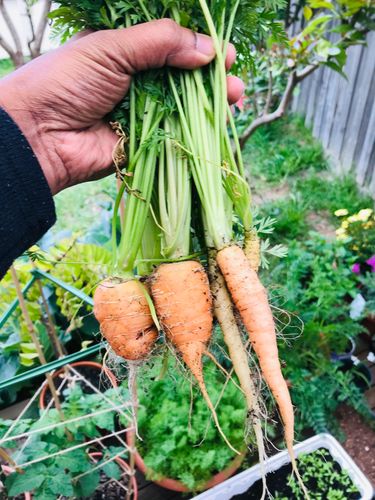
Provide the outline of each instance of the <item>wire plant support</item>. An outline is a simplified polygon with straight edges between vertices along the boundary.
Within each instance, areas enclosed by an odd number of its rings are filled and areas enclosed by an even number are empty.
[[[39,395],[47,381],[41,385],[4,435],[0,440],[0,447],[4,447],[11,441],[18,441],[20,446],[14,455],[12,467],[21,471],[34,464],[83,448],[89,452],[94,446],[100,449],[102,454],[109,449],[105,441],[111,439],[112,446],[114,438],[122,450],[86,471],[74,477],[72,481],[76,481],[84,476],[104,467],[127,453],[131,457],[135,450],[127,444],[124,438],[125,433],[135,431],[132,423],[131,404],[130,400],[119,403],[111,400],[80,373],[71,364],[66,364],[67,372],[57,388],[59,395],[69,380],[80,381],[92,391],[98,395],[107,403],[107,407],[101,410],[77,417],[63,420],[52,424],[42,425],[53,403],[52,397],[46,408],[42,413],[38,422],[38,427],[25,432],[14,434],[14,431],[21,420],[32,406],[38,399]],[[70,446],[53,453],[46,454],[31,460],[22,462],[23,453],[29,446],[33,446],[32,437],[38,434],[45,434],[57,428],[66,428],[70,424],[90,419],[109,412],[114,412],[122,416],[126,422],[126,426],[108,434]],[[110,479],[118,484],[126,493],[128,499],[131,494],[131,487],[127,488],[116,479]],[[131,478],[135,473],[134,466],[125,474],[129,475],[129,484],[131,484]],[[69,444],[69,440],[65,441]]]

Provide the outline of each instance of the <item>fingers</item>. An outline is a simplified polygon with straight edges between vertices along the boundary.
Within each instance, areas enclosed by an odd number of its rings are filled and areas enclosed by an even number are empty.
[[[193,69],[207,64],[215,57],[215,52],[211,38],[205,35],[193,32],[180,26],[170,19],[163,19],[134,26],[126,29],[114,30],[108,30],[94,33],[82,39],[81,43],[94,44],[100,48],[104,58],[109,56],[123,67],[124,72],[131,74],[152,68],[158,68],[165,65],[187,69]]]
[[[227,90],[228,100],[229,104],[233,104],[238,101],[243,94],[244,92],[244,85],[243,81],[239,78],[234,76],[228,76],[227,79]]]
[[[236,58],[236,50],[233,44],[230,43],[228,46],[227,51],[225,65],[228,71],[233,64]]]

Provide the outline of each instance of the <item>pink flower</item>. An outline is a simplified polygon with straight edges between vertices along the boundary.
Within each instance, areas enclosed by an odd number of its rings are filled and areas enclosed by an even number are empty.
[[[375,273],[375,255],[374,255],[365,262],[371,267],[373,273],[374,271]]]
[[[355,263],[352,267],[352,272],[357,273],[355,274],[360,274],[360,265],[359,263]]]

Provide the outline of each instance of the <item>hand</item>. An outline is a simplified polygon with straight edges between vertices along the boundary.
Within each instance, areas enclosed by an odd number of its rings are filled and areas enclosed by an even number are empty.
[[[167,65],[187,69],[195,68],[210,63],[215,54],[211,39],[207,35],[197,34],[179,26],[170,20],[164,19],[120,30],[109,30],[85,34],[34,60],[0,81],[0,105],[8,112],[24,133],[38,159],[53,194],[71,185],[101,177],[112,171],[112,152],[118,138],[103,119],[127,93],[132,75],[147,68],[157,68]],[[228,77],[228,100],[233,103],[239,99],[243,91],[242,81],[235,77]],[[235,58],[235,48],[230,45],[226,63],[229,68]]]

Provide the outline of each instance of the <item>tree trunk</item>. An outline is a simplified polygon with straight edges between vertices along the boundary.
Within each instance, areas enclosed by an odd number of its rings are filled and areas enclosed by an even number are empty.
[[[22,52],[14,52],[11,56],[12,61],[15,67],[15,69],[17,69],[26,63],[25,58]]]

